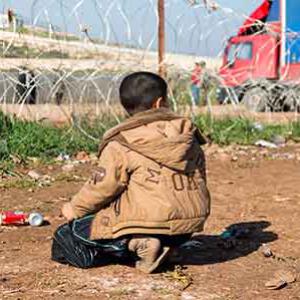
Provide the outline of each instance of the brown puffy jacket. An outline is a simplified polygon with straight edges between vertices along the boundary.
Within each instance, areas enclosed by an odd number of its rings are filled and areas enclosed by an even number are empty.
[[[110,239],[129,234],[160,234],[173,235],[200,232],[210,212],[210,196],[206,186],[205,167],[205,158],[200,145],[204,143],[203,138],[196,127],[187,119],[179,116],[165,109],[156,109],[140,113],[107,132],[100,148],[98,165],[92,177],[72,199],[71,204],[77,218],[96,212],[92,225],[90,239]]]

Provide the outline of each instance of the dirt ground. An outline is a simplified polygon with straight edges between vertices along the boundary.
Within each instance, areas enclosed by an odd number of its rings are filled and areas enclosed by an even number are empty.
[[[199,242],[181,250],[182,259],[176,263],[180,268],[169,263],[164,266],[164,272],[151,275],[145,275],[126,265],[112,265],[86,270],[82,270],[52,262],[50,258],[51,237],[54,230],[64,221],[59,215],[61,205],[78,190],[93,168],[92,163],[78,164],[71,172],[63,173],[61,164],[35,167],[40,173],[49,175],[55,179],[49,186],[39,187],[22,187],[16,184],[16,179],[6,178],[0,182],[1,209],[40,210],[48,219],[50,224],[38,228],[22,227],[0,227],[0,299],[165,299],[201,300],[266,299],[277,300],[300,299],[300,241],[299,237],[300,227],[299,217],[300,213],[300,145],[290,145],[280,149],[270,150],[248,147],[237,147],[220,148],[213,146],[207,147],[209,185],[212,196],[212,213],[204,232],[193,238]],[[268,290],[264,284],[273,278],[274,273],[282,270],[290,270],[298,276],[298,281],[290,284],[280,290]],[[225,244],[220,237],[220,233],[233,224],[240,229],[247,229],[242,237],[233,240],[230,245]],[[267,258],[262,254],[261,244],[265,244],[273,251],[273,257]],[[18,172],[25,174],[29,170],[20,168]]]

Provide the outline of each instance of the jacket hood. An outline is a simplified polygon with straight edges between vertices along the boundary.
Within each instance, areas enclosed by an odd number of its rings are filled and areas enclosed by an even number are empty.
[[[126,121],[107,131],[99,148],[99,156],[108,143],[114,140],[132,150],[169,168],[184,172],[191,172],[197,167],[197,163],[199,159],[199,146],[206,143],[206,139],[202,135],[197,128],[189,119],[179,116],[164,107],[159,109],[154,109],[139,113],[128,119]]]
[[[195,168],[196,162],[198,158],[194,156],[198,154],[200,145],[195,135],[196,127],[191,122],[191,121],[185,118],[181,118],[168,121],[157,121],[132,129],[121,132],[131,149],[161,164],[173,169],[184,172],[190,171]]]
[[[189,119],[179,116],[164,107],[159,109],[154,109],[139,113],[128,119],[126,121],[107,131],[99,148],[99,156],[108,143],[114,140],[132,150],[169,168],[184,172],[189,172],[193,170],[197,167],[197,163],[199,159],[199,146],[206,143],[206,139],[201,134],[195,125]]]

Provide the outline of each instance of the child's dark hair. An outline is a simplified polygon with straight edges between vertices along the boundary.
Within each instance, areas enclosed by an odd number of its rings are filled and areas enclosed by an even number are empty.
[[[119,91],[121,103],[127,112],[131,115],[143,111],[151,109],[154,101],[161,97],[163,101],[166,101],[167,95],[167,84],[163,78],[156,74],[149,72],[135,72],[125,77],[122,82],[120,86]]]

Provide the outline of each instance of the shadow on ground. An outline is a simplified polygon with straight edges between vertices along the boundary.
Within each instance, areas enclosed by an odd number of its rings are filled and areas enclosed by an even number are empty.
[[[272,223],[265,221],[255,221],[253,222],[249,222],[233,224],[227,227],[225,233],[226,237],[225,238],[219,235],[203,235],[201,234],[194,236],[192,240],[181,247],[170,257],[170,264],[196,265],[214,264],[232,260],[246,256],[258,250],[261,245],[277,240],[278,236],[277,234],[266,230]]]

